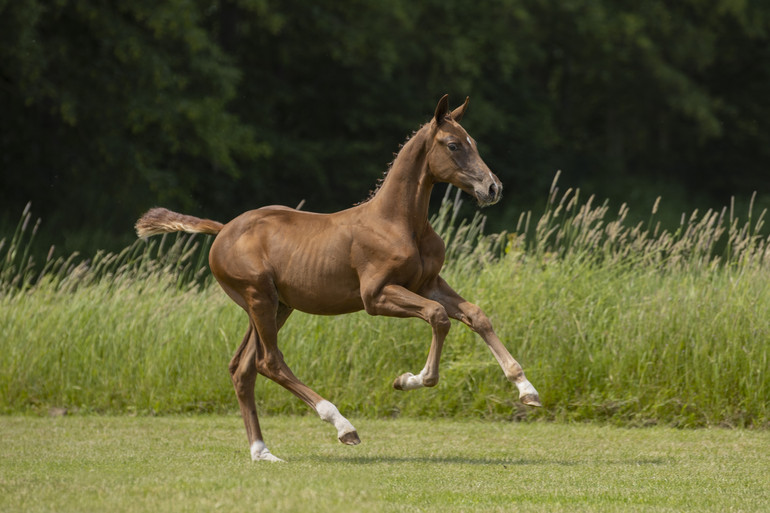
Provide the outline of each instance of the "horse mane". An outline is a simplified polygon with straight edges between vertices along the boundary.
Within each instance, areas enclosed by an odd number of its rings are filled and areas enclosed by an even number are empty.
[[[381,177],[377,179],[374,188],[369,191],[369,195],[363,200],[355,204],[355,206],[361,205],[371,201],[381,188],[388,175],[399,156],[403,152],[404,148],[430,123],[426,123],[415,130],[410,134],[408,134],[406,139],[399,146],[397,152],[393,154],[394,158],[388,165],[386,170],[383,173]]]

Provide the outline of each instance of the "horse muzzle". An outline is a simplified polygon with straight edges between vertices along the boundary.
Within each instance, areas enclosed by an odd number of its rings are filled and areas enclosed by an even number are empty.
[[[478,185],[474,187],[474,195],[480,206],[484,207],[496,204],[502,198],[502,184],[490,171],[489,178]]]

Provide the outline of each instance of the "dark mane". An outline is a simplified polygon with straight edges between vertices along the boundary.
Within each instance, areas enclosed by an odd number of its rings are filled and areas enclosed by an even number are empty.
[[[356,206],[364,204],[370,201],[377,194],[388,175],[400,153],[407,145],[428,123],[426,123],[408,135],[404,142],[400,144],[397,152],[393,154],[393,160],[388,165],[381,177],[377,179],[374,189],[370,190],[368,197],[354,205]]]

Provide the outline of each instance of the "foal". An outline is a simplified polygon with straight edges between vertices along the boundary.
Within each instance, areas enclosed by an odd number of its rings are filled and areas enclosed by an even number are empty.
[[[432,326],[432,338],[425,366],[419,374],[406,373],[396,378],[392,386],[401,391],[436,386],[442,345],[450,327],[450,318],[459,319],[482,337],[501,366],[507,379],[516,384],[522,403],[540,407],[539,394],[526,378],[522,369],[500,341],[483,311],[457,294],[439,275],[445,256],[445,245],[428,222],[429,199],[435,182],[449,182],[474,197],[482,207],[499,201],[503,185],[480,158],[475,142],[459,124],[469,101],[450,113],[446,94],[438,103],[433,118],[411,137],[396,157],[380,188],[368,202],[331,214],[310,213],[281,206],[268,206],[247,212],[226,224],[153,208],[135,223],[139,237],[177,231],[217,234],[210,251],[209,265],[222,288],[249,315],[249,327],[229,366],[244,422],[253,460],[281,461],[265,447],[256,412],[254,389],[257,374],[264,375],[291,391],[317,412],[320,418],[334,425],[340,442],[351,445],[361,443],[355,428],[333,405],[299,380],[287,366],[278,347],[277,333],[294,309],[313,314],[334,315],[363,310],[372,315],[421,318]]]

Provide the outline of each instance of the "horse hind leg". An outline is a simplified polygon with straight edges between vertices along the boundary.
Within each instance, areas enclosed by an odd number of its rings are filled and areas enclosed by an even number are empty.
[[[332,424],[337,429],[338,439],[346,445],[356,445],[360,443],[360,439],[355,428],[338,410],[335,405],[321,396],[298,379],[285,362],[283,356],[277,345],[277,332],[283,324],[292,310],[279,302],[276,315],[266,312],[268,308],[260,308],[259,302],[251,304],[250,314],[255,321],[259,333],[260,349],[260,358],[256,363],[257,372],[274,381],[291,392],[316,411],[321,419]]]
[[[251,456],[253,461],[262,461],[281,462],[282,460],[271,454],[264,443],[258,419],[255,401],[255,385],[257,373],[257,364],[259,349],[258,336],[251,322],[240,346],[233,357],[229,365],[229,370],[240,408],[245,427],[250,448]]]

